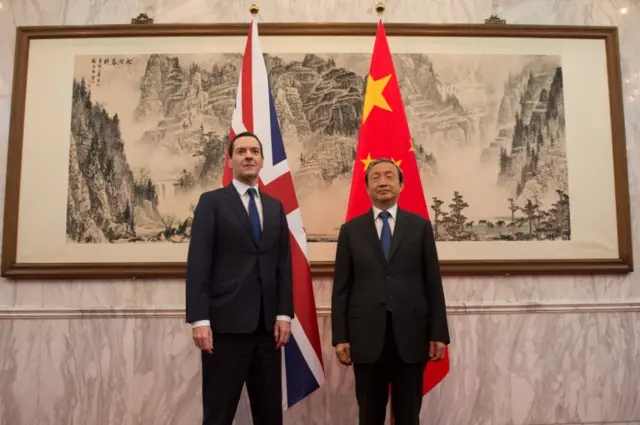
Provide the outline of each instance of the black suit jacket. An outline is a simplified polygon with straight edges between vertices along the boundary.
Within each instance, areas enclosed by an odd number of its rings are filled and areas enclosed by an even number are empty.
[[[261,301],[264,296],[264,320],[266,328],[272,329],[277,315],[294,317],[290,241],[287,219],[281,202],[260,191],[263,215],[263,230],[260,244],[255,243],[247,211],[235,186],[231,185],[202,194],[195,209],[187,260],[186,287],[186,321],[190,323],[201,320],[210,320],[214,333],[249,333],[257,330]]]
[[[425,363],[428,359],[429,341],[450,342],[446,313],[446,308],[434,236],[431,223],[422,217],[398,208],[389,257],[389,261],[385,260],[376,228],[372,210],[342,225],[338,239],[332,297],[332,322],[333,344],[350,342],[352,360],[356,363],[373,363],[380,357],[384,343],[388,301],[391,305],[395,339],[401,359],[409,363]]]

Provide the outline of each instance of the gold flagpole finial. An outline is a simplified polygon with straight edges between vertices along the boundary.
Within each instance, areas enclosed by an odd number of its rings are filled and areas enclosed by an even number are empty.
[[[381,17],[386,7],[384,2],[377,2],[375,6],[375,9],[378,15]]]
[[[249,9],[250,13],[254,16],[257,16],[259,12],[259,6],[256,4],[251,4],[250,8]]]

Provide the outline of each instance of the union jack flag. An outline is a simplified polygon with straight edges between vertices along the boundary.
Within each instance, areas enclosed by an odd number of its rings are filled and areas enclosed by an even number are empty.
[[[281,201],[286,213],[290,233],[293,280],[293,291],[295,316],[292,320],[290,341],[282,351],[282,373],[283,411],[289,408],[316,390],[324,383],[325,378],[312,282],[307,251],[307,242],[296,194],[288,163],[274,102],[269,84],[267,71],[259,41],[257,22],[252,20],[245,49],[235,105],[229,137],[229,141],[238,133],[249,131],[257,135],[263,146],[264,166],[260,174],[260,188],[266,193]],[[232,179],[230,167],[225,167],[223,178],[223,185],[229,184]]]

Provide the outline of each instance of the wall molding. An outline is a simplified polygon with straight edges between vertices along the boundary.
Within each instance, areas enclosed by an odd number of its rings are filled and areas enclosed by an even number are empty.
[[[623,313],[640,312],[640,300],[631,302],[603,302],[573,303],[475,303],[448,305],[447,309],[448,315],[493,315],[516,314],[575,314],[598,313]],[[77,308],[73,307],[55,308],[24,308],[0,307],[0,320],[59,319],[88,319],[111,318],[169,318],[184,319],[184,307],[95,307]],[[318,317],[328,317],[332,314],[329,306],[318,306],[317,311]]]

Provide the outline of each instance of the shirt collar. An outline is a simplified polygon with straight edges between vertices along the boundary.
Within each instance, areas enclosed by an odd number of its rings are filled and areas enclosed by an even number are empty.
[[[257,185],[255,186],[251,186],[239,181],[239,180],[234,179],[233,178],[232,183],[238,192],[240,196],[244,196],[247,192],[248,189],[253,187],[256,191],[256,194],[258,198],[260,197],[260,193]]]
[[[392,219],[396,219],[397,213],[397,208],[398,208],[397,204],[394,204],[394,205],[387,209],[386,211],[388,211]],[[374,220],[378,218],[380,213],[382,210],[374,206],[372,206],[374,218]]]

